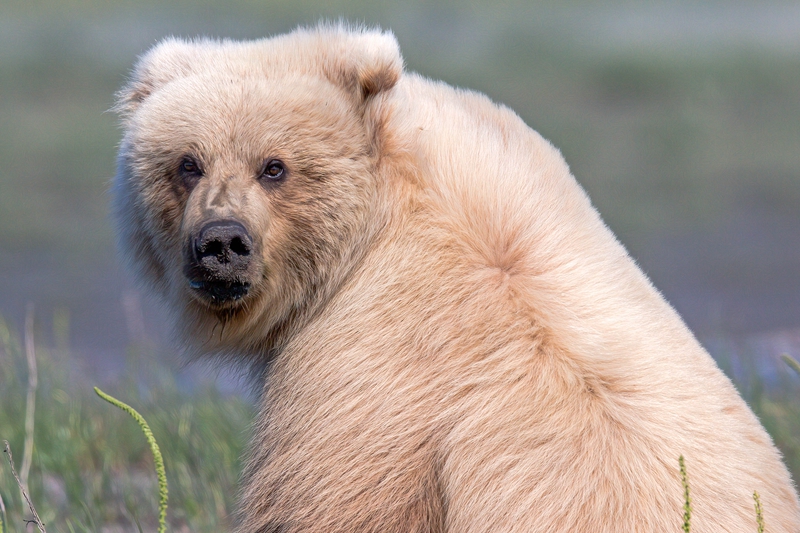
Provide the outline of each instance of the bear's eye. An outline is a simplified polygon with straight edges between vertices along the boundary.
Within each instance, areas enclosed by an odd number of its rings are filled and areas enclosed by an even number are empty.
[[[188,155],[183,157],[178,167],[178,174],[184,187],[188,190],[192,190],[203,176],[203,170],[199,162],[193,157]]]
[[[182,160],[179,168],[182,174],[194,176],[198,176],[202,175],[202,171],[199,165],[192,157],[186,157]]]
[[[181,172],[188,174],[200,174],[200,167],[195,160],[189,157],[185,157],[181,163]]]
[[[279,180],[283,178],[285,174],[285,167],[283,163],[279,160],[269,160],[265,165],[261,177],[270,180],[275,181]]]

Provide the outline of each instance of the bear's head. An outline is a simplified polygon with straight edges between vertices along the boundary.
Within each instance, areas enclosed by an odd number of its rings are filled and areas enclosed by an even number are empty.
[[[125,130],[112,191],[121,252],[145,286],[154,288],[166,301],[191,339],[211,350],[240,349],[244,337],[254,352],[263,349],[294,319],[331,293],[363,250],[376,225],[380,125],[369,110],[399,79],[403,65],[394,36],[376,31],[354,31],[335,26],[325,26],[254,42],[165,40],[143,56],[117,102]]]

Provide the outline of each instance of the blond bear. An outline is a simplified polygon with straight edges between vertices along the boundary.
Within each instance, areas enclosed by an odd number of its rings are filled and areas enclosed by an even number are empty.
[[[387,33],[324,25],[254,42],[164,40],[141,59],[117,103],[125,128],[113,190],[121,250],[143,283],[164,298],[190,349],[246,363],[260,379],[260,405],[242,483],[238,532],[255,533],[667,532],[681,529],[683,494],[678,458],[685,456],[691,491],[693,533],[757,531],[752,493],[758,490],[769,532],[800,532],[796,490],[769,436],[720,370],[607,229],[557,150],[508,109],[482,96],[405,72],[395,38]]]

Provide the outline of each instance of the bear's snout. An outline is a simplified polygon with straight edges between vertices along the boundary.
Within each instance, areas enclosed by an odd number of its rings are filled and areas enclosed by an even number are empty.
[[[202,227],[193,243],[195,257],[205,268],[214,273],[224,274],[228,271],[246,270],[248,265],[252,246],[252,239],[243,225],[237,221],[227,220],[209,222]]]
[[[189,251],[186,269],[186,273],[191,288],[198,291],[214,303],[223,303],[240,299],[247,294],[250,284],[247,279],[253,251],[253,240],[246,228],[237,220],[215,220],[205,224],[190,239]]]

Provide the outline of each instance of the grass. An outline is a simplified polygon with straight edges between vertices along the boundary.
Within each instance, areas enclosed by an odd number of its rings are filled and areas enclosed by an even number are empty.
[[[63,347],[51,348],[36,344],[39,408],[36,412],[33,463],[27,485],[41,519],[51,532],[76,533],[143,530],[175,531],[208,532],[229,529],[246,430],[254,411],[250,403],[237,396],[222,396],[212,385],[185,391],[177,385],[172,371],[155,362],[155,353],[132,349],[130,357],[147,362],[146,370],[127,372],[125,379],[110,385],[119,397],[135,398],[140,410],[152,424],[152,431],[137,410],[95,389],[98,395],[123,410],[111,410],[95,397],[89,384],[75,378],[74,372],[62,364]],[[798,480],[800,452],[800,393],[796,381],[800,374],[800,364],[786,355],[786,377],[768,392],[755,373],[746,377],[747,384],[739,389],[764,423],[781,450],[794,478]],[[28,361],[26,350],[32,351],[32,336],[21,340],[0,317],[0,386],[5,393],[0,398],[0,437],[10,440],[12,449],[21,450],[26,439],[25,423]],[[28,506],[11,471],[0,463],[0,533],[24,532],[29,515],[20,511]],[[692,511],[687,466],[682,455],[678,461],[684,494],[683,531],[690,532]],[[758,531],[764,531],[764,518],[758,492],[753,494]],[[165,465],[170,477],[171,513],[165,525],[166,495]],[[122,412],[132,415],[145,432],[145,439]],[[163,447],[163,460],[155,444],[154,433]],[[147,454],[148,444],[154,453]]]
[[[159,533],[165,533],[166,529],[166,515],[168,503],[168,488],[165,468],[162,454],[149,425],[139,412],[123,402],[101,391],[98,387],[94,387],[94,391],[99,397],[129,414],[137,423],[140,427],[151,449],[155,465],[159,488]]]
[[[76,533],[157,529],[159,494],[152,456],[139,428],[122,411],[111,409],[94,394],[91,385],[74,369],[66,368],[59,350],[36,344],[39,380],[32,467],[29,480],[30,496],[49,532]],[[115,396],[129,399],[149,422],[160,444],[170,483],[169,531],[214,532],[229,529],[247,428],[252,415],[252,405],[238,397],[224,397],[214,386],[199,386],[189,391],[178,387],[171,370],[155,362],[155,353],[132,349],[130,356],[146,362],[137,372],[127,373],[126,378],[103,386]],[[9,441],[12,450],[23,451],[27,366],[21,339],[0,319],[0,437]],[[0,464],[0,494],[6,509],[5,533],[25,532],[22,509],[27,509],[6,464]]]
[[[44,525],[35,508],[28,494],[27,487],[27,482],[22,481],[16,472],[11,449],[9,443],[4,440],[3,443],[3,452],[7,457],[8,464],[12,475],[17,483],[21,493],[21,495],[31,513],[32,517],[31,519],[25,521],[26,525],[31,523],[35,524],[41,533],[46,533]]]
[[[679,463],[682,485],[684,490],[683,525],[683,531],[686,533],[690,533],[691,525],[691,510],[692,512],[690,493],[690,487],[688,481],[688,477],[684,458],[682,454],[679,458]]]
[[[763,533],[765,528],[764,524],[763,511],[761,504],[759,495],[756,490],[753,495],[757,526],[757,533]]]

